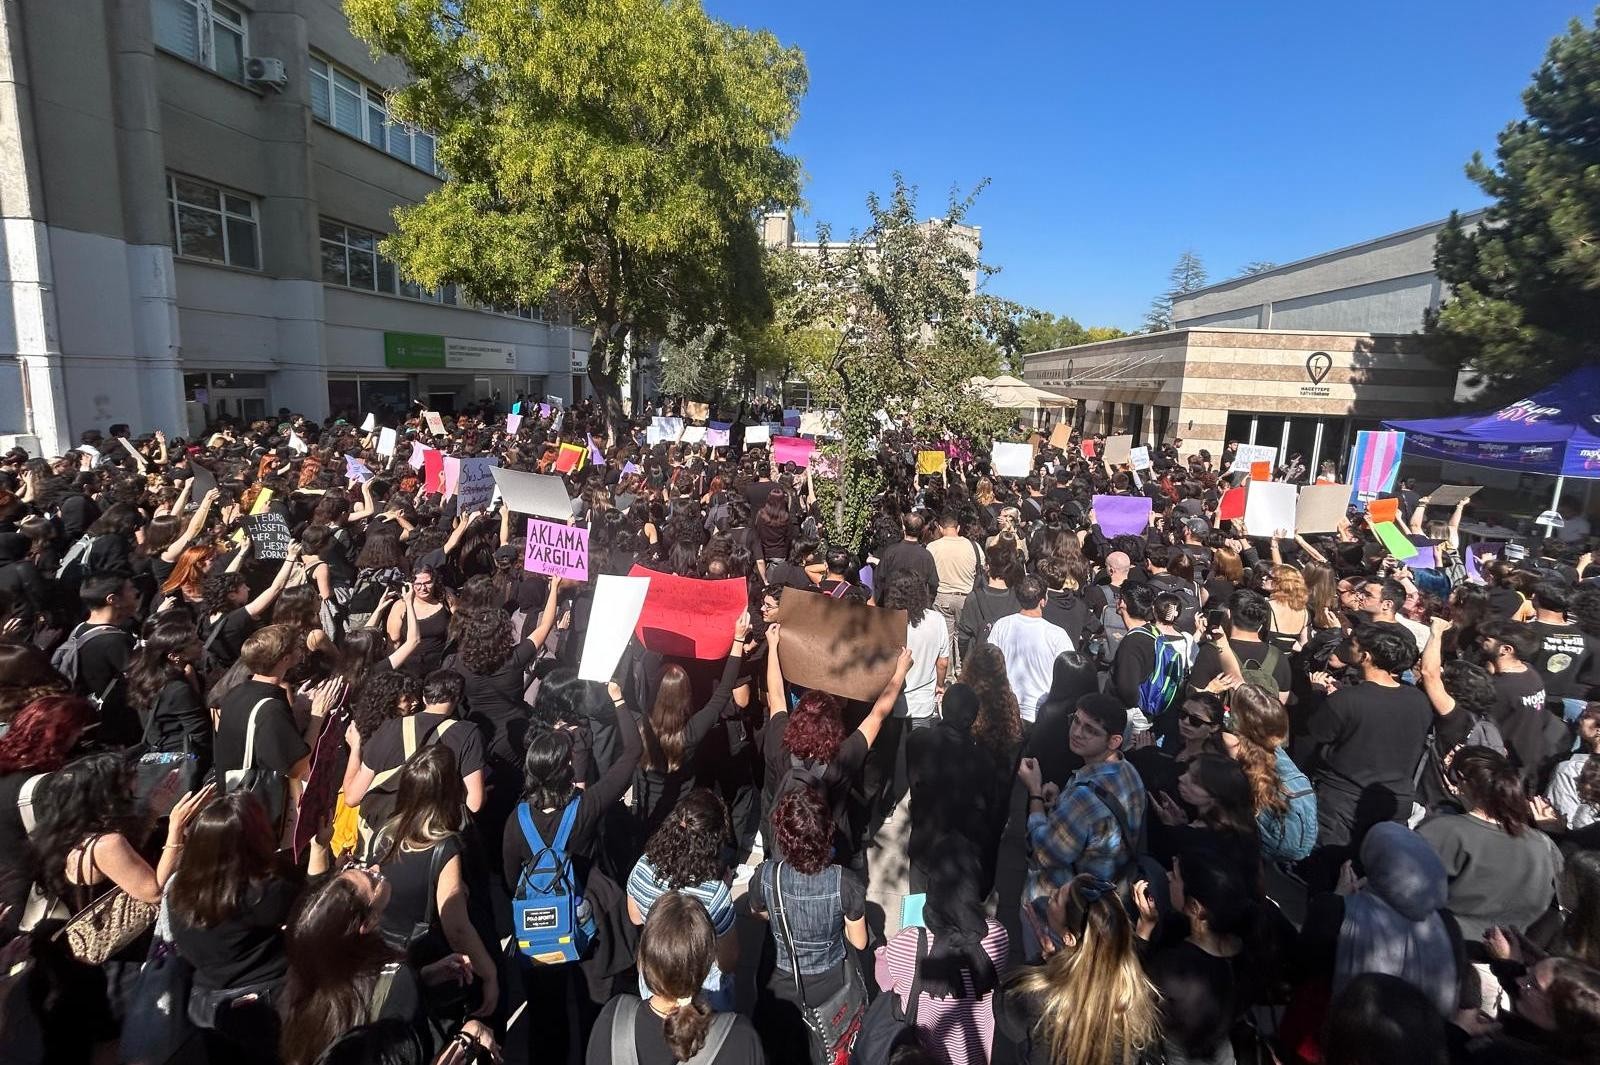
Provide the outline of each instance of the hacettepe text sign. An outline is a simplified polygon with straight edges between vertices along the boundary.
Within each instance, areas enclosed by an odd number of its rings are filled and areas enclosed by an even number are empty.
[[[386,332],[384,336],[385,364],[388,368],[426,369],[514,370],[517,365],[514,345],[498,342],[451,338],[428,334]]]
[[[533,518],[529,520],[524,566],[525,570],[551,576],[581,581],[588,580],[588,529]]]

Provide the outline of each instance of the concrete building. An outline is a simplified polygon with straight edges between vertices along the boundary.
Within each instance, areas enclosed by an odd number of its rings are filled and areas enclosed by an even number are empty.
[[[1428,361],[1419,351],[1414,334],[1422,328],[1424,311],[1437,306],[1445,294],[1431,264],[1440,221],[1190,292],[1173,302],[1174,330],[1025,355],[1024,378],[1031,384],[1076,398],[1075,424],[1092,432],[1131,432],[1139,442],[1185,441],[1184,453],[1203,447],[1217,453],[1228,439],[1276,446],[1281,459],[1298,452],[1313,472],[1319,460],[1346,461],[1356,430],[1374,428],[1385,418],[1428,416],[1446,409],[1457,395],[1457,375]],[[1481,213],[1466,218],[1477,225]]]
[[[0,13],[0,189],[6,298],[0,301],[0,433],[35,438],[46,453],[61,453],[85,430],[115,423],[187,434],[207,418],[268,416],[285,407],[317,417],[424,400],[441,411],[494,394],[575,395],[587,366],[587,334],[534,308],[469,306],[454,290],[426,291],[400,277],[374,243],[393,228],[392,209],[422,199],[440,180],[433,136],[388,119],[384,93],[404,76],[397,62],[376,59],[350,33],[338,0],[4,0]]]
[[[767,212],[761,219],[761,237],[767,248],[791,250],[802,256],[815,257],[822,245],[819,241],[798,241],[792,209]],[[976,264],[981,252],[981,227],[959,224],[950,227],[956,239],[955,243],[969,253]],[[975,267],[964,272],[970,292],[976,290],[979,273]],[[918,228],[926,232],[932,227],[945,225],[942,219],[930,219],[918,224]],[[835,247],[842,247],[845,241],[835,241]]]

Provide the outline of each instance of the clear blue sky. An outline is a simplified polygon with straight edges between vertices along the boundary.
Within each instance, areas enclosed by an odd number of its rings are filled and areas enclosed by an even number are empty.
[[[896,168],[920,188],[922,214],[939,214],[951,186],[992,179],[969,220],[983,226],[984,260],[1002,268],[989,290],[1086,323],[1135,328],[1181,250],[1193,247],[1218,281],[1257,259],[1282,263],[1436,219],[1485,202],[1461,169],[1475,149],[1491,157],[1498,130],[1522,113],[1520,97],[1548,44],[1575,17],[1591,20],[1595,6],[1572,0],[1352,0],[1315,4],[1283,0],[1224,0],[1218,3],[1076,0],[806,0],[704,0],[710,13],[735,23],[765,27],[806,53],[811,83],[790,145],[806,169],[804,233],[823,219],[841,236],[864,223],[864,194],[887,189]]]

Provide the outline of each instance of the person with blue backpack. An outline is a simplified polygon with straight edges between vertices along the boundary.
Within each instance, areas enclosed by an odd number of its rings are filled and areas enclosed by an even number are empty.
[[[504,826],[502,852],[504,881],[511,894],[512,944],[528,1002],[530,1029],[551,1046],[583,1045],[608,995],[618,956],[631,956],[632,938],[623,891],[596,865],[600,831],[605,816],[626,790],[638,763],[642,746],[638,726],[615,681],[609,686],[622,752],[599,778],[580,788],[574,756],[580,740],[576,729],[565,724],[534,728],[529,735],[521,800]]]
[[[1119,599],[1119,609],[1127,629],[1112,661],[1108,690],[1126,709],[1138,709],[1164,743],[1177,741],[1177,715],[1172,713],[1184,693],[1194,651],[1193,638],[1175,628],[1184,610],[1178,597],[1165,593],[1159,594],[1144,585],[1128,584]]]

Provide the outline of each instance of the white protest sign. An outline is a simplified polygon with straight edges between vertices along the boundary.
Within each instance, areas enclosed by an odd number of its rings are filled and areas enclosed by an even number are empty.
[[[684,419],[680,417],[671,417],[655,416],[647,432],[647,443],[652,445],[663,442],[676,442],[684,430]]]
[[[682,431],[679,441],[686,444],[699,444],[705,441],[707,429],[703,426],[685,426]]]
[[[1138,446],[1130,449],[1129,456],[1130,466],[1135,470],[1142,470],[1151,469],[1152,463],[1148,446]]]
[[[1229,473],[1249,473],[1253,464],[1259,462],[1265,462],[1276,465],[1277,448],[1268,445],[1242,444],[1241,443],[1229,468]]]
[[[369,412],[359,428],[364,432],[372,432],[376,426],[375,415]]]
[[[391,457],[395,454],[397,443],[397,432],[393,428],[385,427],[379,431],[379,438],[376,448],[378,454]]]
[[[771,434],[770,426],[764,424],[746,426],[744,432],[744,443],[748,446],[770,444]]]
[[[446,430],[442,418],[438,412],[430,411],[424,411],[424,417],[429,431],[435,435],[446,435]]]
[[[514,512],[545,517],[564,521],[571,517],[572,505],[561,477],[492,467],[491,475],[508,508]]]
[[[603,574],[598,577],[578,674],[579,679],[604,683],[610,681],[625,650],[634,633],[649,587],[649,578]]]
[[[1296,527],[1296,515],[1299,486],[1285,482],[1252,481],[1247,489],[1244,519],[1246,536],[1271,537],[1281,530],[1292,534]]]
[[[295,431],[291,430],[288,440],[288,445],[291,449],[300,454],[304,454],[309,451],[309,447],[305,442]]]
[[[991,456],[991,464],[995,474],[1002,477],[1025,478],[1031,473],[1033,461],[1033,448],[1025,443],[1004,443],[998,442],[992,445]]]

